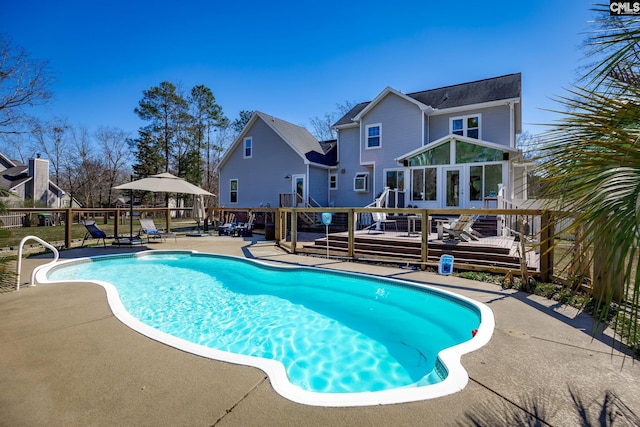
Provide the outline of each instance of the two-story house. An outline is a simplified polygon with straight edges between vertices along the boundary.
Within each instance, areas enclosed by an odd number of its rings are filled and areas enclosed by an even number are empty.
[[[373,101],[358,104],[335,124],[338,134],[338,168],[331,172],[331,202],[336,206],[366,206],[387,187],[400,191],[399,206],[409,205],[428,208],[459,208],[484,207],[484,199],[496,195],[501,184],[513,191],[519,184],[523,170],[517,169],[518,179],[513,178],[512,162],[519,155],[516,146],[516,135],[521,132],[521,74],[512,74],[504,76],[407,94],[386,87]]]
[[[218,167],[219,175],[219,205],[228,207],[289,206],[305,206],[312,201],[314,205],[325,206],[329,204],[328,178],[330,170],[336,166],[336,141],[320,142],[305,128],[257,111],[225,153]]]
[[[427,208],[460,208],[483,207],[485,200],[496,195],[501,185],[508,189],[507,198],[521,198],[517,189],[522,189],[526,170],[514,162],[519,156],[516,147],[516,135],[521,132],[521,77],[520,73],[407,94],[388,87],[371,101],[358,104],[334,124],[338,136],[337,141],[319,142],[306,129],[262,113],[255,114],[225,154],[219,167],[220,185],[220,205],[250,207],[268,204],[272,206],[297,206],[314,201],[313,205],[344,207],[369,205],[388,187],[395,190],[393,206],[405,207],[409,205]]]

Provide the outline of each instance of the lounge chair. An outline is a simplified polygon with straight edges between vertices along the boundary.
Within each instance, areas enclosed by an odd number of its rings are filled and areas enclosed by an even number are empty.
[[[106,247],[105,239],[109,238],[110,240],[114,236],[107,236],[105,232],[98,227],[93,220],[80,220],[87,230],[82,242],[81,247],[84,247],[85,241],[90,238],[97,239],[97,243],[101,238],[103,241],[103,246]]]
[[[477,236],[478,233],[473,230],[472,226],[475,221],[474,216],[469,214],[461,214],[459,218],[452,223],[443,225],[445,233],[448,233],[451,238],[460,240],[469,241],[473,240],[478,241],[479,239]]]
[[[235,226],[233,230],[233,235],[241,237],[250,237],[253,235],[252,232],[255,220],[255,214],[251,213],[246,223],[240,223]]]
[[[371,212],[373,224],[369,228],[368,234],[373,228],[377,229],[381,228],[385,233],[387,224],[393,224],[397,233],[397,220],[388,219],[387,214],[383,212]]]
[[[152,218],[139,218],[141,228],[138,234],[138,237],[141,237],[142,235],[146,235],[148,240],[151,238],[158,238],[165,242],[167,237],[173,237],[177,241],[175,233],[169,232],[159,229],[156,227]]]
[[[219,235],[232,235],[234,231],[236,224],[235,213],[229,213],[225,215],[221,225],[218,226],[218,231]]]

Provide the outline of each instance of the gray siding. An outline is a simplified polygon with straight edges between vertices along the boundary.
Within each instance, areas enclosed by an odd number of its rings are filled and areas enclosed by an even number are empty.
[[[450,114],[434,115],[429,118],[428,142],[432,142],[450,134],[449,123],[449,118],[477,114],[481,114],[481,136],[483,140],[494,143],[509,146],[510,142],[509,134],[510,130],[510,109],[508,105],[482,109],[471,110]]]
[[[389,94],[383,99],[370,111],[363,117],[361,129],[362,141],[362,163],[375,162],[374,175],[371,180],[373,199],[384,190],[384,168],[397,168],[398,166],[394,159],[406,153],[422,146],[422,112],[416,105],[394,94]],[[366,150],[366,125],[381,123],[382,149]]]
[[[308,186],[309,196],[311,197],[322,206],[329,206],[328,193],[328,175],[329,171],[327,169],[311,166],[310,165],[309,170]]]
[[[257,207],[261,203],[267,203],[276,208],[279,204],[279,194],[292,192],[292,179],[285,179],[286,175],[301,174],[306,174],[306,167],[301,157],[267,125],[261,120],[257,120],[245,136],[252,137],[252,158],[243,159],[244,137],[228,156],[220,171],[220,205],[243,207]],[[230,179],[238,179],[238,203],[231,205],[230,200]]]
[[[338,138],[339,160],[337,175],[337,181],[338,189],[335,191],[331,191],[331,203],[338,207],[357,207],[364,206],[370,203],[374,200],[374,195],[371,190],[366,193],[358,193],[353,191],[353,183],[356,173],[361,172],[370,172],[370,169],[360,165],[360,132],[359,127],[354,127],[340,130]]]

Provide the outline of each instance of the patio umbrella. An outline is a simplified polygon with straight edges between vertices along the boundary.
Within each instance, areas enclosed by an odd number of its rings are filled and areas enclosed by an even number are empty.
[[[169,173],[161,173],[117,186],[112,187],[117,190],[136,190],[156,192],[175,193],[205,195],[213,195],[213,194],[195,185],[190,183],[183,179]]]
[[[213,194],[195,185],[190,183],[183,179],[169,173],[162,173],[113,187],[113,189],[120,190],[135,190],[155,192],[193,194],[202,196],[207,195],[213,196]],[[133,205],[133,198],[131,195],[130,208],[130,238],[133,239],[133,227],[132,223]]]

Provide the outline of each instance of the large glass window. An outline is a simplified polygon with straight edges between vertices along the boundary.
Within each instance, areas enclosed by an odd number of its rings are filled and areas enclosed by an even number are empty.
[[[483,185],[483,166],[472,166],[468,169],[470,170],[469,185],[469,197],[471,201],[479,201],[483,200],[483,193],[482,189]]]
[[[386,170],[386,177],[385,186],[395,190],[404,191],[405,187],[404,180],[404,170]]]
[[[424,179],[424,175],[425,169],[413,169],[411,172],[411,177],[412,189],[411,191],[412,195],[411,199],[415,201],[418,200],[424,200],[425,194]]]
[[[480,115],[474,115],[472,116],[467,116],[455,118],[452,118],[450,122],[451,124],[451,133],[456,135],[465,136],[470,138],[479,139],[480,137]]]
[[[231,179],[230,182],[230,203],[238,203],[238,180],[236,179]]]
[[[408,159],[409,166],[422,166],[441,165],[450,164],[451,157],[450,152],[451,142],[446,142],[442,144]]]
[[[498,184],[502,184],[502,164],[495,164],[491,165],[485,165],[484,168],[485,175],[484,178],[484,196],[487,197],[496,195],[498,191]]]
[[[366,126],[367,144],[367,149],[376,148],[381,148],[381,124],[376,124],[374,125],[370,125]]]
[[[497,194],[498,188],[498,184],[502,183],[502,164],[492,164],[488,165],[470,166],[469,171],[470,178],[469,187],[469,199],[472,201],[481,201],[485,197],[493,197]]]
[[[437,199],[437,168],[417,168],[411,170],[411,182],[412,186],[411,191],[411,200],[416,201],[432,201]]]
[[[501,150],[468,143],[460,141],[456,141],[456,163],[460,164],[463,163],[472,163],[485,162],[502,161],[504,152]]]

